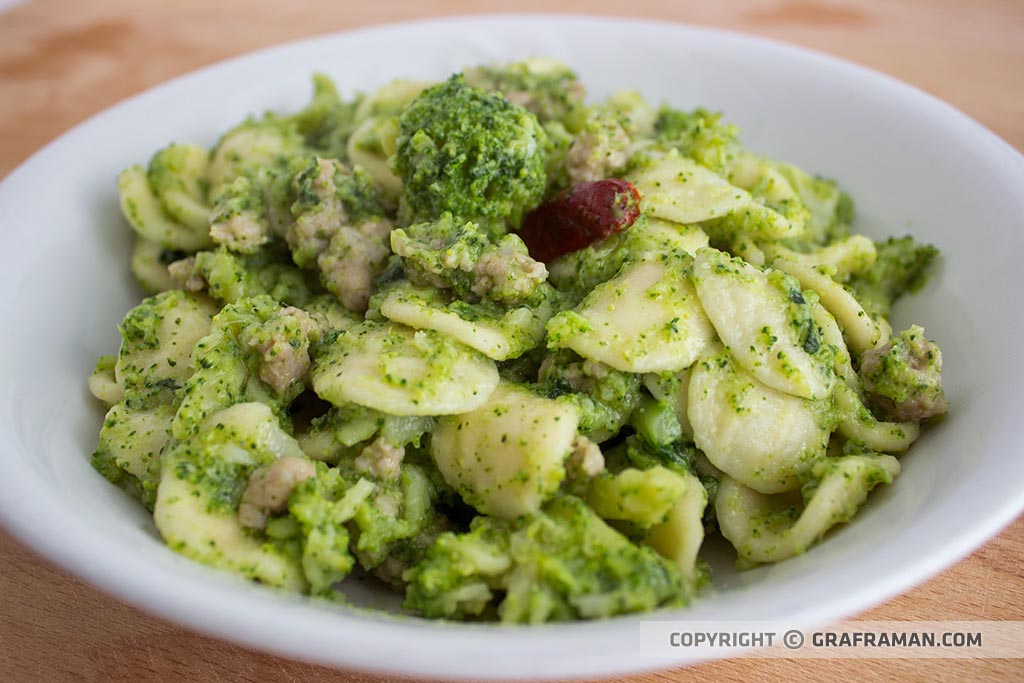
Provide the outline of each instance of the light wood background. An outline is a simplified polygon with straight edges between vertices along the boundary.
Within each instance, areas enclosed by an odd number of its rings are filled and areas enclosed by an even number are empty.
[[[640,16],[722,27],[782,39],[842,56],[889,73],[941,97],[981,121],[1019,149],[1024,149],[1024,0],[863,0],[855,2],[692,0],[685,2],[646,0],[583,2],[571,0],[521,0],[513,5],[465,0],[370,1],[325,0],[227,1],[39,0],[0,13],[0,176],[5,175],[41,145],[93,113],[164,80],[225,57],[307,35],[419,17],[495,11],[558,11]],[[118,602],[45,562],[0,530],[0,681],[288,681],[381,682],[393,679],[328,669],[258,653],[188,631]],[[1024,519],[1018,520],[990,543],[949,570],[907,594],[862,614],[870,620],[1024,619]],[[899,679],[909,681],[1024,680],[1024,660],[736,660],[620,679],[634,683],[665,681],[859,681]]]

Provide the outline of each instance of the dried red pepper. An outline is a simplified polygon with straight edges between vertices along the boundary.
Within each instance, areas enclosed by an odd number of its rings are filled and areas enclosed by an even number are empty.
[[[599,240],[629,228],[639,216],[640,195],[633,184],[622,179],[610,178],[580,184],[561,192],[551,200],[540,205],[526,216],[519,232],[534,259],[544,262],[549,262],[560,256],[582,249]]]

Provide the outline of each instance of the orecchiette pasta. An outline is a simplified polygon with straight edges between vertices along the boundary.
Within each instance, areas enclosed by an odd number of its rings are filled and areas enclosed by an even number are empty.
[[[642,209],[652,216],[681,224],[693,224],[722,216],[748,205],[752,200],[749,193],[732,185],[727,181],[694,161],[673,150],[662,157],[653,160],[631,178],[642,197]]]
[[[501,361],[516,357],[543,342],[546,322],[554,312],[549,302],[536,307],[526,306],[497,307],[448,300],[443,294],[432,288],[402,286],[390,290],[380,303],[381,313],[389,319],[416,329],[429,329],[438,331],[495,360]]]
[[[699,479],[691,473],[684,475],[686,485],[685,490],[672,507],[665,521],[651,528],[644,539],[646,543],[674,562],[684,576],[693,577],[696,573],[697,556],[705,535],[703,520],[703,514],[708,502],[707,492]]]
[[[812,290],[819,296],[822,304],[842,326],[851,349],[858,354],[881,345],[888,341],[887,329],[874,321],[852,295],[840,285],[818,268],[806,266],[792,261],[785,257],[775,258],[772,263],[774,267],[795,277],[804,288]]]
[[[833,378],[830,367],[813,355],[818,349],[817,331],[799,288],[769,277],[768,273],[743,261],[713,249],[703,249],[698,252],[693,265],[693,279],[699,299],[721,339],[737,362],[764,384],[780,391],[804,398],[823,399],[829,395]]]
[[[469,412],[483,405],[498,384],[498,373],[493,361],[476,351],[431,330],[416,330],[396,324],[363,323],[343,332],[334,343],[324,348],[311,374],[313,385],[319,395],[336,404],[354,403],[395,415],[445,415]]]
[[[850,440],[875,451],[890,453],[904,452],[920,435],[920,426],[914,423],[896,423],[877,420],[862,403],[854,391],[843,384],[836,389],[836,405],[841,417],[838,427],[841,434]]]
[[[890,483],[900,470],[899,462],[894,457],[883,455],[852,455],[820,463],[815,467],[816,484],[806,504],[801,504],[799,495],[764,495],[727,476],[721,479],[715,505],[721,532],[734,546],[742,559],[757,563],[781,561],[802,553],[837,523],[849,521],[863,503],[871,489],[879,483]]]
[[[778,391],[763,384],[736,364],[729,352],[717,345],[710,349],[693,368],[689,383],[687,412],[695,443],[716,467],[755,490],[765,493],[778,493],[799,488],[816,462],[824,456],[831,430],[823,417],[829,406]]]
[[[434,460],[445,480],[473,505],[485,513],[507,518],[513,518],[534,512],[556,492],[565,474],[564,464],[571,451],[576,436],[579,417],[574,407],[535,395],[521,388],[499,384],[484,405],[470,412],[441,420],[433,435],[431,449]]]
[[[686,273],[686,259],[671,254],[645,257],[624,266],[617,276],[599,286],[574,310],[555,317],[548,323],[549,347],[570,348],[585,357],[600,361],[619,370],[638,373],[676,371],[692,365],[713,336],[711,324],[701,307]]]

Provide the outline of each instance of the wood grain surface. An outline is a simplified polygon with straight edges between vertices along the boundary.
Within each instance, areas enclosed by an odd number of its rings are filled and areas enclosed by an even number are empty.
[[[222,58],[304,36],[412,18],[496,11],[555,11],[637,16],[723,27],[790,41],[845,57],[892,74],[942,98],[978,119],[1019,149],[1024,149],[1024,7],[1022,0],[864,0],[853,2],[691,0],[685,3],[648,0],[585,2],[570,0],[522,0],[514,5],[466,0],[374,0],[362,3],[332,0],[223,1],[39,0],[0,13],[0,176],[6,174],[44,143],[103,108],[167,79]],[[0,681],[357,681],[380,682],[394,679],[324,668],[251,651],[180,628],[121,603],[55,568],[0,530]],[[1024,620],[1024,519],[1019,519],[996,538],[957,565],[909,593],[858,616],[867,620]],[[875,681],[1024,680],[1024,660],[761,660],[741,659],[619,679],[636,683],[663,681]]]

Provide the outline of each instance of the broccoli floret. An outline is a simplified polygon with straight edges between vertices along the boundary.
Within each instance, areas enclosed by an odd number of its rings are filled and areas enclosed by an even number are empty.
[[[916,422],[943,414],[949,409],[941,384],[942,356],[938,346],[926,338],[921,327],[915,325],[901,333],[884,346],[866,352],[860,356],[860,374],[867,404],[884,419]]]
[[[405,606],[431,618],[463,618],[481,615],[495,597],[493,590],[500,589],[511,564],[508,554],[513,525],[509,521],[479,515],[472,521],[470,531],[465,533],[448,532],[439,535],[428,550],[422,562],[406,572],[403,577],[408,583]]]
[[[412,101],[400,117],[400,132],[391,166],[404,182],[399,216],[407,223],[435,220],[448,211],[462,219],[479,222],[491,234],[500,234],[510,227],[518,226],[524,214],[541,202],[547,183],[545,171],[547,136],[534,115],[497,94],[468,86],[461,75],[455,75],[445,82],[428,88]]]
[[[304,168],[291,180],[296,199],[290,210],[295,218],[321,210],[329,202],[339,202],[341,220],[354,225],[371,218],[384,216],[385,212],[373,184],[373,180],[366,171],[357,167],[353,171],[335,160],[315,158],[308,159]]]
[[[486,65],[468,69],[463,73],[467,84],[500,93],[512,103],[522,106],[535,115],[540,122],[546,124],[553,121],[561,122],[573,130],[577,130],[581,116],[585,90],[573,71],[563,64],[549,59],[529,59],[524,61],[500,65]]]
[[[350,537],[346,523],[354,517],[360,505],[374,492],[375,484],[362,478],[356,482],[346,481],[337,469],[325,469],[320,466],[317,475],[307,480],[296,489],[289,500],[289,510],[293,518],[298,520],[303,538],[302,567],[313,595],[329,594],[333,585],[345,578],[356,563],[349,551]]]
[[[205,420],[215,412],[243,401],[261,402],[272,408],[277,416],[284,419],[288,407],[304,389],[309,363],[309,347],[318,340],[319,332],[306,312],[292,308],[284,308],[270,296],[263,295],[244,299],[225,306],[214,318],[210,332],[197,343],[192,351],[191,365],[197,369],[186,381],[181,391],[181,403],[172,426],[173,437],[183,440],[199,432]]]
[[[659,110],[654,126],[654,137],[658,144],[666,149],[678,148],[680,152],[720,175],[727,175],[728,168],[733,159],[743,150],[737,137],[738,131],[734,125],[721,123],[721,113],[713,113],[703,109],[697,109],[689,113],[663,105]]]
[[[270,226],[266,216],[267,212],[264,188],[248,176],[241,176],[225,186],[216,200],[210,219],[210,233],[214,241],[233,251],[243,253],[252,253],[269,241]]]
[[[493,242],[475,223],[458,220],[450,213],[445,213],[437,221],[414,224],[405,229],[394,230],[391,234],[392,250],[403,259],[407,272],[415,281],[444,289],[452,289],[459,298],[482,298],[505,304],[517,303],[529,299],[547,278],[547,271],[544,265],[530,257],[526,246],[518,235],[507,234]]]
[[[287,230],[285,236],[295,263],[304,268],[318,270],[321,283],[351,311],[364,312],[373,293],[374,279],[385,269],[390,252],[388,245],[392,224],[383,216],[385,212],[369,176],[360,166],[351,171],[337,160],[313,158],[292,182],[296,198],[291,208],[295,221]]]
[[[333,81],[324,74],[316,73],[313,77],[314,94],[310,104],[304,109],[289,117],[300,134],[304,136],[307,146],[329,157],[343,158],[347,139],[355,128],[356,111],[363,98],[359,97],[349,101],[342,100]]]
[[[345,578],[357,561],[365,569],[386,571],[388,581],[400,586],[400,578],[390,565],[398,563],[404,568],[419,561],[444,524],[434,505],[438,492],[429,477],[418,465],[403,463],[398,479],[384,480],[355,471],[350,460],[331,468],[319,464],[317,475],[303,483],[292,495],[288,505],[291,516],[298,521],[303,541],[303,569],[314,594],[329,595],[333,585]]]
[[[685,583],[675,566],[652,549],[634,544],[604,522],[578,498],[561,495],[539,512],[510,522],[482,516],[474,519],[468,534],[443,533],[436,539],[422,563],[407,572],[408,587],[405,606],[432,618],[460,618],[485,615],[485,610],[497,603],[497,615],[505,623],[535,623],[586,618],[600,618],[685,603],[688,597]]]
[[[333,406],[324,414],[312,419],[308,433],[302,437],[304,449],[315,454],[316,459],[336,463],[339,459],[349,456],[355,457],[364,446],[379,435],[388,443],[395,447],[420,446],[423,436],[434,427],[434,418],[415,416],[399,416],[389,415],[357,404],[345,404],[340,406]]]
[[[876,242],[877,257],[871,268],[852,277],[849,283],[859,301],[870,314],[888,318],[892,306],[903,294],[920,290],[927,281],[929,270],[939,253],[935,246],[917,243],[910,235],[899,238],[890,238],[884,242]]]
[[[233,303],[246,298],[267,294],[274,299],[295,306],[303,307],[321,291],[306,275],[292,264],[285,251],[277,244],[271,243],[250,254],[236,254],[223,247],[217,250],[200,252],[191,260],[179,262],[182,266],[173,268],[178,278],[184,280],[197,276],[200,288],[206,288],[211,296],[227,304]]]
[[[586,501],[603,519],[625,521],[646,529],[665,521],[676,502],[687,491],[687,481],[667,467],[656,465],[645,469],[627,468],[617,473],[601,472],[589,482]]]
[[[655,445],[639,434],[629,436],[622,445],[609,454],[608,459],[609,469],[615,470],[627,467],[646,469],[657,466],[663,466],[679,473],[695,472],[694,463],[697,451],[693,443],[684,438],[680,438],[668,443]]]
[[[627,422],[640,401],[640,376],[615,370],[601,363],[580,359],[574,352],[562,349],[551,353],[543,361],[539,370],[540,390],[544,395],[574,404],[580,411],[580,433],[599,443],[615,435]]]
[[[649,444],[655,448],[667,446],[682,438],[683,434],[681,426],[674,407],[668,403],[645,396],[641,401],[639,406],[633,414],[631,422],[639,435]]]

